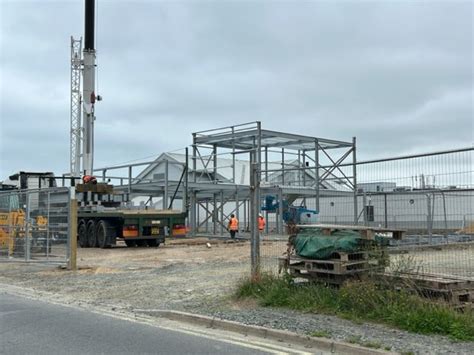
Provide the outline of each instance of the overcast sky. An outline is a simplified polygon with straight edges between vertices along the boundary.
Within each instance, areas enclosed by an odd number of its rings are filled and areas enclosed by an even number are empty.
[[[153,155],[190,145],[192,132],[231,124],[260,120],[264,128],[328,138],[347,140],[357,136],[359,159],[472,146],[474,133],[473,46],[473,2],[393,1],[360,2],[356,1],[113,1],[98,0],[97,34],[98,92],[105,99],[97,105],[95,168]],[[67,172],[69,168],[70,35],[83,36],[83,1],[1,1],[0,80],[0,155],[0,179],[18,170]]]

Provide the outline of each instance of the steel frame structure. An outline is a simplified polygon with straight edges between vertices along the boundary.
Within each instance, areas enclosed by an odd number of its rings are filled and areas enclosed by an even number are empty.
[[[160,181],[147,181],[134,179],[133,172],[148,165],[158,164],[153,161],[94,169],[95,173],[102,176],[102,180],[118,179],[120,183],[117,189],[129,193],[130,197],[137,196],[163,197],[163,208],[173,207],[168,201],[171,195],[183,200],[183,208],[188,207],[189,212],[188,221],[192,235],[196,235],[200,227],[205,226],[205,231],[215,235],[224,235],[227,221],[231,213],[235,213],[238,220],[242,217],[244,230],[250,232],[252,275],[258,274],[260,257],[259,244],[258,216],[261,206],[261,197],[265,195],[276,195],[279,202],[279,209],[276,214],[276,233],[284,233],[283,212],[283,199],[293,201],[297,199],[315,198],[318,210],[320,196],[354,196],[354,223],[357,223],[358,213],[357,208],[356,141],[354,137],[350,142],[286,133],[263,129],[260,121],[192,133],[191,153],[188,157],[187,148],[185,163],[166,160],[165,178]],[[237,157],[248,157],[249,167],[249,183],[238,183],[236,166]],[[186,173],[182,182],[169,179],[167,172],[169,164],[181,164]],[[346,187],[346,191],[332,190],[322,186],[326,183],[335,180]],[[231,169],[231,178],[223,179],[219,173],[220,169]],[[126,177],[108,175],[111,171],[126,170]],[[298,176],[297,182],[288,180],[284,175],[294,173]],[[282,176],[280,181],[271,182],[274,175]],[[288,157],[297,157],[293,163],[287,163]],[[275,167],[275,156],[279,157],[280,165]],[[232,211],[224,210],[230,203]],[[209,221],[212,221],[212,231],[209,231]],[[219,159],[229,155],[230,159]],[[200,216],[200,211],[204,211],[204,216]],[[221,166],[224,160],[227,165]]]

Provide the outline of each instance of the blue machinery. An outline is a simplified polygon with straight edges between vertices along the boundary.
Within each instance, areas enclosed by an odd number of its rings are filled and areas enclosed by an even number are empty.
[[[283,200],[282,202],[283,206],[282,207],[283,213],[282,218],[285,223],[305,224],[316,223],[318,211],[314,210],[311,210],[301,206],[293,206],[289,204],[288,200]],[[271,195],[267,195],[265,198],[265,202],[261,209],[263,211],[271,213],[276,213],[279,208],[279,204],[276,200],[275,196]]]

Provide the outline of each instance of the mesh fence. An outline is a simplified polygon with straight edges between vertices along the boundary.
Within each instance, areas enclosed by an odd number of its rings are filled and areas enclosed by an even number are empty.
[[[460,277],[474,278],[474,149],[445,153],[358,163],[357,170],[357,222],[354,221],[354,193],[326,195],[320,197],[318,222],[328,224],[345,224],[406,230],[406,235],[400,240],[390,240],[386,248],[389,256],[388,271],[402,268],[419,273],[445,274]],[[287,236],[270,234],[264,235],[261,243],[262,269],[266,271],[278,272],[278,258],[284,255],[287,249]],[[303,204],[310,209],[316,209],[316,201],[313,197],[295,201],[294,204]],[[274,216],[269,215],[270,226],[275,221]]]
[[[22,261],[33,262],[66,263],[68,259],[69,205],[69,188],[48,188],[44,189],[23,191],[10,191],[0,192],[0,261]]]

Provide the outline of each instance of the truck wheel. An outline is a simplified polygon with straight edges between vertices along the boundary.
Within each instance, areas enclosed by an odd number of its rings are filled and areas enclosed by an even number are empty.
[[[158,247],[160,244],[157,239],[150,239],[146,241],[148,242],[147,243],[149,247]]]
[[[97,242],[96,233],[96,225],[94,220],[90,220],[87,224],[87,241],[88,247],[96,247]]]
[[[111,247],[111,241],[116,238],[115,233],[115,227],[114,227],[108,222],[104,220],[100,220],[97,225],[96,232],[97,243],[100,248],[107,248]]]
[[[87,234],[87,227],[86,222],[85,220],[81,220],[79,223],[78,230],[78,243],[81,248],[85,248],[88,247]]]
[[[125,245],[126,243],[127,247],[135,247],[136,245],[136,241],[134,240],[125,240]]]

